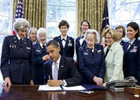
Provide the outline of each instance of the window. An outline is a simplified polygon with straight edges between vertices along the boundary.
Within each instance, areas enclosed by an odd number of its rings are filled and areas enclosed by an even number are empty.
[[[110,25],[112,28],[116,28],[116,26],[121,25],[123,25],[125,28],[126,26],[129,22],[134,21],[138,23],[140,26],[140,0],[109,0],[109,8],[110,6],[109,10],[110,14],[109,15]]]
[[[77,30],[76,15],[77,17],[76,12],[76,0],[47,0],[47,11],[46,15],[47,13],[46,18],[47,16],[46,20],[47,18],[46,22],[47,36],[48,39],[46,40],[49,41],[49,40],[54,38],[55,37],[60,35],[61,34],[59,30],[58,25],[61,20],[67,20],[70,25],[70,27],[68,31],[68,35],[74,38],[78,37],[77,36]]]
[[[1,58],[2,46],[4,37],[10,34],[12,34],[12,20],[13,6],[13,0],[0,0],[0,58]],[[0,65],[1,63],[1,59],[0,60]]]
[[[12,24],[12,20],[13,6],[13,0],[0,0],[0,33],[3,34],[11,34],[12,30],[12,26],[11,28]]]

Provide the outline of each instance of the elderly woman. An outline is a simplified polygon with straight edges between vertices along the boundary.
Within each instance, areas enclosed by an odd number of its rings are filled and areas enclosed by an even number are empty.
[[[35,66],[35,72],[34,83],[38,85],[44,84],[43,83],[43,65],[45,61],[49,60],[49,56],[46,54],[48,54],[46,50],[46,44],[47,46],[46,42],[47,34],[46,33],[46,29],[44,28],[39,28],[39,30],[37,32],[37,36],[39,40],[39,42],[37,42],[34,46],[33,44],[34,52],[34,56],[35,60],[34,58]]]
[[[123,70],[123,50],[121,45],[117,42],[118,40],[118,36],[117,31],[111,28],[110,28],[106,29],[106,30],[104,34],[105,41],[107,46],[106,46],[104,50],[105,54],[105,61],[106,67],[105,80],[104,78],[105,82],[107,82],[115,80],[120,80],[124,79]]]
[[[37,43],[37,29],[35,27],[31,27],[28,33],[30,39],[32,40],[33,44],[33,45]]]
[[[130,39],[129,42],[124,45],[124,66],[123,64],[124,72],[124,76],[126,77],[130,76],[134,76],[138,81],[138,83],[136,84],[140,85],[140,41],[138,40],[139,34],[139,25],[135,22],[130,22],[127,26],[127,37]]]
[[[29,84],[33,85],[33,80],[34,64],[34,60],[33,62],[34,57],[33,53],[32,42],[31,40],[25,37],[29,28],[29,23],[26,19],[22,18],[19,18],[14,22],[13,27],[16,33],[15,35],[5,37],[3,44],[2,52],[1,63],[1,69],[4,79],[4,84],[2,85],[8,85],[10,86],[12,84]]]
[[[120,43],[122,47],[124,44],[126,43],[121,39],[126,36],[124,35],[126,34],[124,26],[120,25],[116,27],[116,28],[118,35],[118,43]]]
[[[88,45],[83,46],[80,48],[79,49],[79,70],[81,74],[82,78],[83,84],[96,84],[100,86],[104,85],[103,84],[103,80],[105,72],[105,64],[104,55],[103,46],[97,43],[101,42],[100,41],[100,37],[97,31],[93,29],[88,29],[86,32],[86,44]]]

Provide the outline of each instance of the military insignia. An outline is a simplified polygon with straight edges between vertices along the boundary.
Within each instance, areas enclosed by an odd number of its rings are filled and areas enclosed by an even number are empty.
[[[134,48],[129,52],[137,52],[137,51],[136,47],[134,50]]]
[[[135,49],[138,47],[136,46],[132,47]]]
[[[13,46],[9,45],[9,49],[10,48]]]
[[[68,46],[72,46],[71,40],[69,40]]]

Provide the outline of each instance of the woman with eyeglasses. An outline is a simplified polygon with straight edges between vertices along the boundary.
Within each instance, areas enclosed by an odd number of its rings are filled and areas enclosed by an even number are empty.
[[[125,33],[126,34],[124,26],[120,25],[115,28],[118,34],[119,38],[118,39],[118,44],[119,42],[122,47],[123,47],[125,43],[125,41],[121,38],[125,37]]]
[[[79,48],[79,69],[82,79],[82,83],[85,84],[96,84],[100,86],[104,85],[103,84],[103,80],[105,72],[105,64],[104,55],[103,46],[99,44],[100,40],[100,37],[97,31],[93,29],[88,29],[86,32],[86,44],[88,44]]]
[[[135,22],[130,22],[127,26],[127,37],[130,39],[128,43],[124,45],[124,66],[123,64],[124,72],[124,76],[126,77],[130,76],[134,76],[138,81],[138,83],[136,84],[140,85],[140,41],[138,40],[139,34],[139,27],[137,23]]]
[[[104,36],[106,45],[107,45],[104,50],[105,54],[105,60],[106,68],[105,79],[104,77],[105,82],[107,82],[115,80],[122,80],[124,79],[123,70],[123,50],[121,45],[117,42],[118,40],[118,36],[117,31],[111,28],[109,28],[105,31]]]

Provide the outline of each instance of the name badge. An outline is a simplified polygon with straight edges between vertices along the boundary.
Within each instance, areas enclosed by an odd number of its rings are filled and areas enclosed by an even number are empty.
[[[86,52],[84,52],[84,55],[90,55]]]
[[[26,47],[27,50],[28,48],[28,50],[32,48],[28,47]]]
[[[100,50],[96,51],[99,53],[102,53],[102,51]]]
[[[40,50],[36,50],[36,52],[40,53],[42,51]]]

